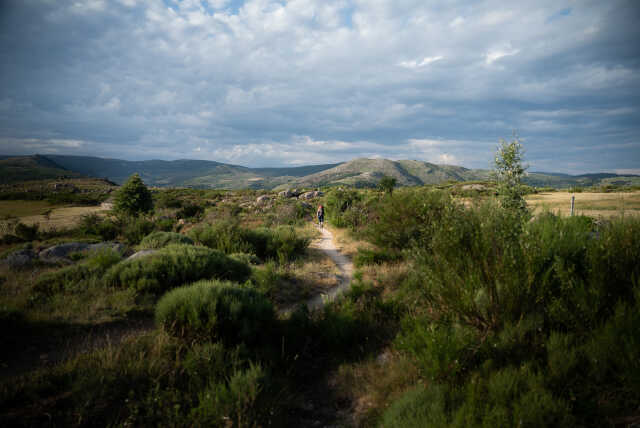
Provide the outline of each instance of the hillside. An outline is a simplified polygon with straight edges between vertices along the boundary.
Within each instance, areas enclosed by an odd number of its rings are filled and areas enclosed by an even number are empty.
[[[343,185],[359,187],[371,187],[376,185],[383,176],[395,177],[399,186],[411,186],[429,184],[434,184],[450,180],[457,181],[475,180],[488,178],[488,172],[483,170],[471,170],[460,166],[437,165],[421,161],[409,160],[393,161],[385,159],[371,159],[359,158],[326,170],[290,181],[286,186],[295,187],[309,187]]]
[[[83,174],[77,171],[69,170],[50,159],[46,157],[38,155],[28,156],[6,157],[0,159],[0,184],[7,184],[25,181],[48,179],[55,179],[61,177],[75,178],[82,177]]]
[[[147,185],[158,186],[233,189],[264,189],[309,188],[321,186],[335,186],[374,187],[384,175],[396,178],[398,186],[411,186],[442,183],[448,181],[461,181],[490,180],[490,170],[472,169],[450,165],[438,165],[418,160],[356,159],[344,163],[274,168],[252,168],[204,160],[186,160],[164,161],[160,160],[132,161],[83,156],[51,155],[34,155],[17,157],[0,157],[0,183],[11,183],[29,180],[88,176],[108,179],[121,185],[132,173],[139,173]],[[562,188],[577,186],[584,187],[598,185],[640,185],[640,176],[624,176],[608,173],[573,175],[549,172],[529,172],[524,179],[525,183],[536,187],[547,186]]]

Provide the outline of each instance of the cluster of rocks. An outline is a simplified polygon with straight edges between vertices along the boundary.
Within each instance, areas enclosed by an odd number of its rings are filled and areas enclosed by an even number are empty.
[[[73,253],[84,252],[93,252],[109,248],[123,253],[126,247],[122,244],[117,242],[104,242],[92,244],[77,242],[72,242],[53,246],[37,252],[30,248],[19,250],[8,255],[2,262],[12,268],[19,268],[28,266],[37,261],[48,264],[71,263],[70,255]]]
[[[325,195],[320,191],[314,191],[302,192],[297,189],[288,189],[278,193],[278,196],[285,199],[296,198],[299,200],[310,200]],[[256,199],[256,205],[260,206],[264,206],[270,203],[272,196],[266,195],[262,195]]]

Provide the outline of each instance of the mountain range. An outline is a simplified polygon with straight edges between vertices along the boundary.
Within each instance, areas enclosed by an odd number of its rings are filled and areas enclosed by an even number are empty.
[[[121,185],[132,173],[139,173],[147,185],[154,186],[235,189],[261,189],[310,188],[339,185],[361,187],[374,187],[384,175],[394,177],[399,185],[410,186],[441,183],[448,181],[484,181],[490,179],[490,170],[470,169],[458,166],[434,164],[418,160],[356,159],[344,163],[276,168],[252,168],[204,160],[185,160],[165,161],[159,160],[131,161],[84,156],[52,155],[32,155],[28,156],[0,156],[0,184],[29,180],[87,176],[105,178]],[[640,185],[640,176],[624,176],[608,173],[585,174],[574,176],[560,173],[530,172],[525,178],[526,183],[535,186],[551,186],[555,187],[586,186],[605,184]]]

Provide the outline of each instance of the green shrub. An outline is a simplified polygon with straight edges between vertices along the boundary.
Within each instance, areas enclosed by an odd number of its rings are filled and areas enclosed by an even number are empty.
[[[125,225],[122,234],[126,241],[130,245],[135,245],[141,242],[142,239],[155,230],[155,226],[153,222],[143,217],[132,217],[125,220]]]
[[[119,188],[115,195],[114,202],[114,211],[122,214],[126,216],[137,216],[152,211],[153,207],[153,200],[151,194],[138,174],[136,173],[129,177],[127,181]]]
[[[112,267],[105,275],[105,282],[110,286],[132,288],[141,292],[147,292],[159,294],[183,284],[195,281],[200,279],[213,278],[243,282],[250,276],[251,270],[249,266],[212,249],[187,245],[170,245],[150,255],[131,260],[127,260]]]
[[[185,219],[197,217],[201,216],[204,212],[204,208],[199,205],[191,203],[182,206],[182,208],[176,213],[176,217]]]
[[[92,212],[91,214],[83,215],[77,227],[78,232],[82,235],[97,236],[104,240],[114,240],[120,232],[120,225],[113,221],[102,217]]]
[[[222,251],[228,254],[237,253],[248,253],[253,254],[263,261],[270,260],[275,260],[282,263],[292,260],[304,253],[310,242],[310,238],[298,235],[293,227],[287,226],[281,226],[274,229],[261,228],[255,229],[246,229],[233,222],[220,222],[212,225],[208,225],[195,228],[189,232],[189,236],[196,242],[205,246]]]
[[[75,292],[86,288],[96,282],[100,281],[101,277],[109,268],[117,263],[122,259],[122,255],[117,251],[110,249],[104,249],[97,252],[84,261],[80,263],[62,268],[53,272],[48,272],[40,276],[36,281],[33,288],[37,293],[41,293],[45,295],[51,295],[66,292]]]
[[[401,257],[396,253],[391,253],[387,251],[367,250],[369,249],[358,248],[358,251],[354,258],[353,262],[356,267],[361,267],[367,265],[383,264],[384,263],[398,261]]]
[[[428,387],[420,386],[408,391],[397,400],[393,404],[384,414],[381,423],[381,427],[386,428],[427,428],[431,427],[436,428],[445,427],[449,424],[449,419],[447,415],[447,404],[446,389],[438,385],[431,385]]]
[[[17,237],[24,241],[32,241],[37,240],[39,235],[38,232],[39,226],[37,223],[30,226],[20,222],[15,225],[14,232]]]
[[[254,344],[263,339],[274,319],[274,312],[271,303],[261,294],[249,288],[242,288],[229,282],[213,281],[201,281],[190,285],[177,288],[168,292],[161,298],[156,307],[156,322],[172,334],[181,337],[216,341],[221,340],[227,344],[235,344],[239,343]]]
[[[159,249],[171,244],[185,244],[190,245],[194,244],[193,240],[186,236],[178,233],[158,231],[160,232],[154,232],[144,237],[139,245],[139,249]]]

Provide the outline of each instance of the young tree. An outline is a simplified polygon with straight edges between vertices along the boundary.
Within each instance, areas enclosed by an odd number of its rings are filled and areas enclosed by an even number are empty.
[[[524,199],[525,191],[522,181],[526,168],[522,164],[522,160],[524,152],[520,139],[514,134],[512,141],[508,142],[502,139],[495,155],[493,175],[497,183],[498,196],[503,207],[507,209],[512,209],[524,212],[528,210]]]
[[[134,216],[144,213],[150,212],[153,208],[153,203],[151,194],[139,175],[135,173],[123,184],[116,194],[114,202],[114,210],[119,213]]]
[[[396,178],[388,176],[383,176],[378,185],[379,188],[385,192],[390,194],[391,195],[392,195],[394,187],[396,186],[397,182]]]

